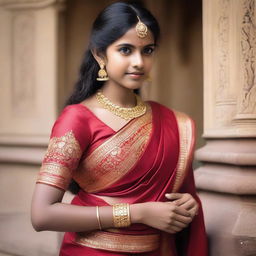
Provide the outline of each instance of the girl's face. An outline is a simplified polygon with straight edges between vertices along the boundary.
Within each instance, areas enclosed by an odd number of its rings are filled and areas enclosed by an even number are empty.
[[[144,38],[139,38],[136,32],[135,28],[131,28],[120,38],[108,47],[106,51],[106,68],[108,75],[109,79],[108,84],[112,84],[124,87],[128,89],[137,89],[141,87],[143,82],[148,76],[152,66],[155,47],[154,38],[152,33],[148,30],[148,35]]]

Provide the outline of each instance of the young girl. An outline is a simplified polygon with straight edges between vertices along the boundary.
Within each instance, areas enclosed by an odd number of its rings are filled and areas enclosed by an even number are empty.
[[[158,23],[149,11],[135,4],[117,2],[109,6],[99,14],[93,25],[89,45],[82,64],[78,81],[68,103],[53,126],[50,142],[39,173],[32,203],[32,223],[36,231],[49,230],[66,231],[59,254],[65,256],[87,255],[92,256],[119,256],[123,255],[164,256],[203,256],[207,255],[206,238],[201,205],[195,191],[193,172],[191,168],[194,143],[194,126],[192,120],[184,114],[171,110],[160,104],[152,101],[144,101],[134,92],[141,88],[143,81],[147,79],[153,63],[155,49],[158,42],[159,32]],[[77,183],[78,191],[71,204],[62,203],[62,198],[72,179]]]

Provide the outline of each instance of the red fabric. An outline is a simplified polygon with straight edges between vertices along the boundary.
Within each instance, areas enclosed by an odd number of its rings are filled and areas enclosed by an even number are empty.
[[[179,134],[176,119],[174,113],[167,108],[155,102],[149,102],[152,108],[153,121],[153,128],[150,140],[141,158],[135,166],[122,178],[110,187],[96,193],[101,196],[112,196],[122,198],[122,202],[137,203],[152,201],[167,201],[164,197],[165,193],[171,192],[174,181],[179,152]],[[84,157],[99,145],[112,136],[117,133],[96,117],[91,111],[81,104],[70,106],[61,114],[62,124],[66,123],[68,128],[64,127],[60,129],[62,133],[72,128],[72,129],[84,152]],[[183,252],[177,255],[196,256],[207,256],[207,245],[204,225],[202,212],[201,209],[199,215],[195,217],[193,221],[186,230],[188,234],[182,246]],[[64,237],[60,253],[61,256],[68,255],[73,256],[77,255],[104,256],[109,255],[114,256],[131,254],[116,253],[93,249],[78,245],[73,242],[76,234],[67,232]],[[72,204],[81,205],[99,206],[108,205],[106,202],[96,197],[92,194],[88,194],[81,190],[78,195],[73,199]],[[160,232],[150,227],[140,224],[135,224],[128,228],[120,230],[124,233],[131,234],[146,234]],[[196,196],[192,169],[191,169],[180,191],[190,193],[200,202],[199,198]],[[169,235],[169,247],[172,251],[172,255],[176,255],[175,251],[174,236]],[[146,256],[161,256],[160,250],[149,253],[142,253]],[[65,118],[71,112],[73,113],[72,117]]]

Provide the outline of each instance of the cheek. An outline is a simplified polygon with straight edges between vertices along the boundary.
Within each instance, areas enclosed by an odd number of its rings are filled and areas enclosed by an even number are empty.
[[[127,63],[126,59],[119,55],[112,55],[111,58],[109,58],[106,65],[106,70],[107,68],[108,73],[115,75],[116,73],[116,76],[118,72],[125,72],[127,68]]]
[[[144,64],[144,67],[146,72],[150,72],[151,68],[152,70],[153,63],[153,59],[149,58],[151,59],[146,60]]]

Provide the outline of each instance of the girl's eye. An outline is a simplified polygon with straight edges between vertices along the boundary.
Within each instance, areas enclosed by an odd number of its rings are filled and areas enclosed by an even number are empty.
[[[131,53],[131,49],[127,47],[123,47],[119,49],[119,52],[123,53],[121,54],[127,55]]]
[[[154,51],[154,48],[148,47],[144,49],[143,52],[143,53],[147,55],[151,55]]]

